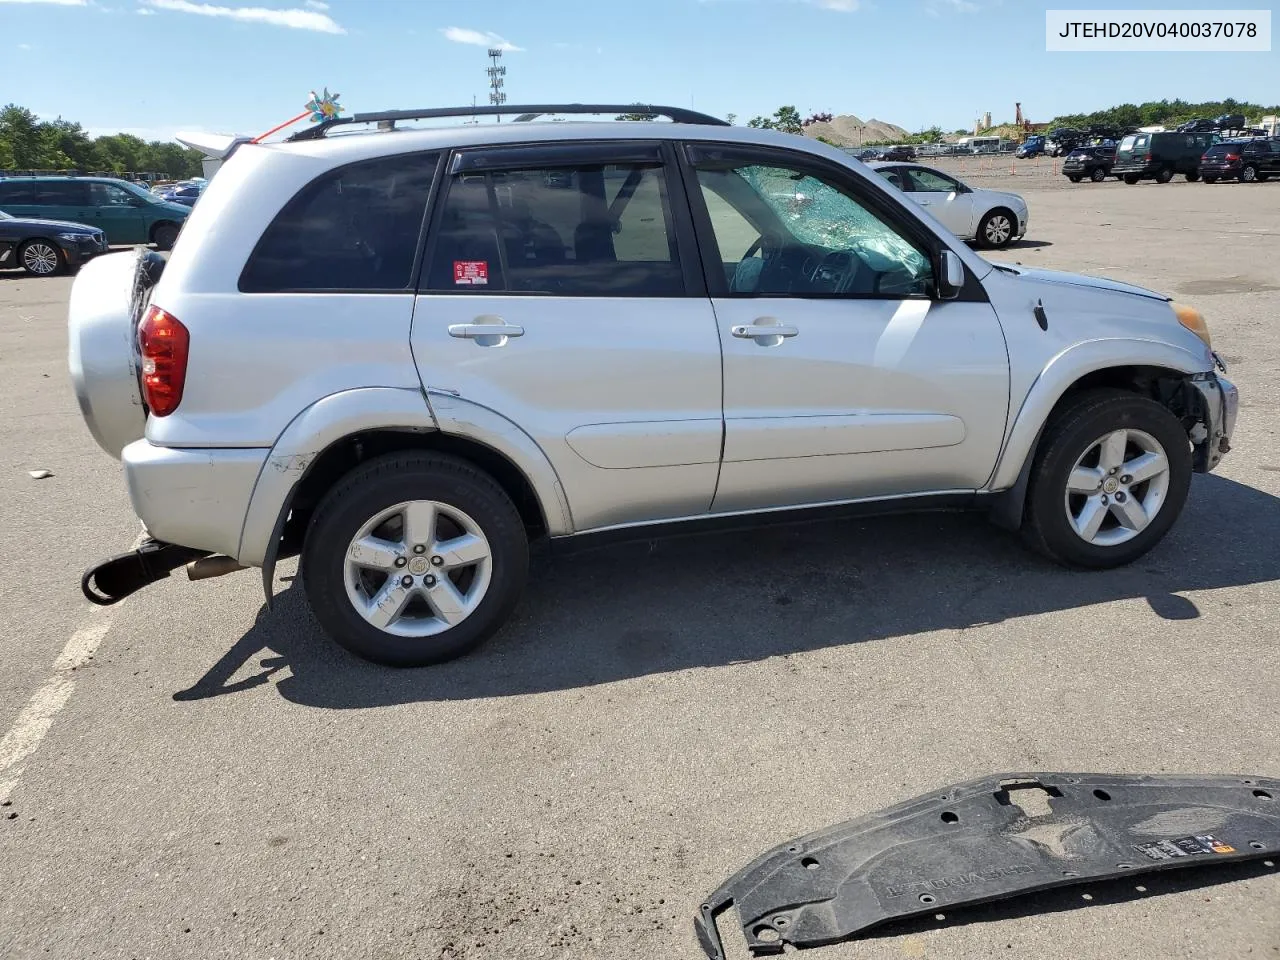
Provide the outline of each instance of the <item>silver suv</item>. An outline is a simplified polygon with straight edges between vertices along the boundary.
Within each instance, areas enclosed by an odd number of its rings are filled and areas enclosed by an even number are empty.
[[[70,370],[87,424],[104,450],[123,460],[130,498],[151,539],[87,572],[82,588],[95,603],[111,603],[185,565],[191,578],[260,566],[269,604],[276,560],[296,553],[310,606],[326,633],[360,657],[411,666],[456,657],[494,633],[513,611],[527,576],[530,542],[684,529],[731,518],[785,519],[804,507],[879,511],[943,506],[983,509],[1057,562],[1090,569],[1125,564],[1152,548],[1176,522],[1194,471],[1211,471],[1227,450],[1238,404],[1199,313],[1141,287],[987,262],[856,159],[814,140],[734,126],[683,109],[644,107],[672,122],[533,122],[538,114],[637,112],[631,105],[505,107],[525,122],[407,129],[408,121],[484,113],[484,108],[367,114],[321,124],[283,143],[238,145],[195,208],[167,264],[156,254],[106,255],[80,271],[69,303]]]

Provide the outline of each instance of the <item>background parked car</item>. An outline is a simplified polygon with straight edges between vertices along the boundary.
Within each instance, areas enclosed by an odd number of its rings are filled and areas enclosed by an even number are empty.
[[[108,178],[48,176],[0,179],[0,208],[14,216],[77,222],[101,228],[110,244],[138,244],[153,243],[162,250],[169,250],[176,240],[182,225],[191,212],[191,208],[155,196],[147,190],[123,180]]]
[[[1213,120],[1218,130],[1239,130],[1244,128],[1246,121],[1244,115],[1240,114],[1223,114]]]
[[[1026,202],[1017,194],[972,188],[953,177],[935,169],[917,164],[890,164],[878,162],[869,164],[878,173],[920,205],[925,207],[956,236],[990,248],[1004,247],[1025,234],[1029,217]]]
[[[19,218],[0,210],[0,268],[21,267],[34,276],[48,276],[62,272],[69,267],[76,267],[97,255],[108,251],[108,243],[101,230],[81,224],[61,221]]]
[[[1253,139],[1221,142],[1212,145],[1202,156],[1199,166],[1200,175],[1206,183],[1213,183],[1221,179],[1237,179],[1243,182],[1261,182],[1273,175],[1280,175],[1280,140],[1270,139]]]
[[[1098,145],[1077,148],[1070,153],[1063,162],[1062,172],[1073,184],[1087,178],[1094,182],[1102,182],[1110,173],[1115,162],[1116,150],[1115,146]]]
[[[160,194],[161,199],[169,202],[178,203],[184,206],[193,207],[200,197],[202,192],[202,186],[194,184],[175,184]]]
[[[879,158],[884,161],[901,162],[910,162],[916,160],[916,154],[914,148],[909,145],[904,146],[892,146],[882,151]]]
[[[1185,122],[1177,127],[1177,132],[1211,132],[1219,129],[1217,123],[1213,120],[1205,118],[1196,118]]]
[[[1160,183],[1167,183],[1178,173],[1184,174],[1188,181],[1198,181],[1200,158],[1217,139],[1215,134],[1205,132],[1194,133],[1163,132],[1130,134],[1122,138],[1111,173],[1123,178],[1125,183],[1134,184],[1143,179],[1154,179]]]
[[[1046,151],[1046,139],[1042,136],[1033,136],[1027,138],[1017,149],[1015,154],[1016,158],[1028,158],[1045,155]]]

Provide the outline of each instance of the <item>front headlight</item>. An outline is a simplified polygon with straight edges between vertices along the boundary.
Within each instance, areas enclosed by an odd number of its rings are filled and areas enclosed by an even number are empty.
[[[61,233],[56,236],[62,241],[70,243],[78,243],[84,240],[90,239],[89,235],[76,233]]]
[[[1179,323],[1199,337],[1207,346],[1211,346],[1211,337],[1206,323],[1200,311],[1187,305],[1176,303],[1171,304],[1175,315]]]

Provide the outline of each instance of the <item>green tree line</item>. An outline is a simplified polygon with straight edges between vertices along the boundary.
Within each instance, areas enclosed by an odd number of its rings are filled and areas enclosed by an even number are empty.
[[[1247,120],[1256,120],[1262,116],[1280,114],[1280,106],[1266,106],[1229,99],[1194,103],[1178,99],[1145,102],[1139,105],[1128,103],[1093,112],[1058,116],[1050,124],[1051,128],[1062,126],[1080,129],[1095,125],[1124,128],[1158,125],[1172,126],[1195,118],[1211,119],[1224,114],[1244,114]]]
[[[61,119],[42,120],[29,109],[11,103],[0,109],[0,170],[74,170],[84,173],[156,172],[174,180],[200,175],[202,168],[200,153],[173,142],[145,141],[129,133],[92,137],[77,123]]]

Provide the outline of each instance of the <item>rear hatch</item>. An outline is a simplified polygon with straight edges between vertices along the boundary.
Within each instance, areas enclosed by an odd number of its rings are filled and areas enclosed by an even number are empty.
[[[96,441],[107,453],[119,460],[124,447],[145,435],[147,415],[139,387],[139,356],[136,331],[166,260],[156,253],[140,250],[97,257],[79,270],[73,285],[68,312],[68,365],[73,387],[86,425]]]
[[[1202,156],[1202,165],[1226,167],[1238,161],[1240,157],[1241,144],[1228,142],[1214,144],[1207,149]]]
[[[1115,163],[1116,167],[1129,166],[1135,166],[1140,167],[1145,165],[1150,146],[1150,134],[1131,134],[1125,136],[1118,145]]]

